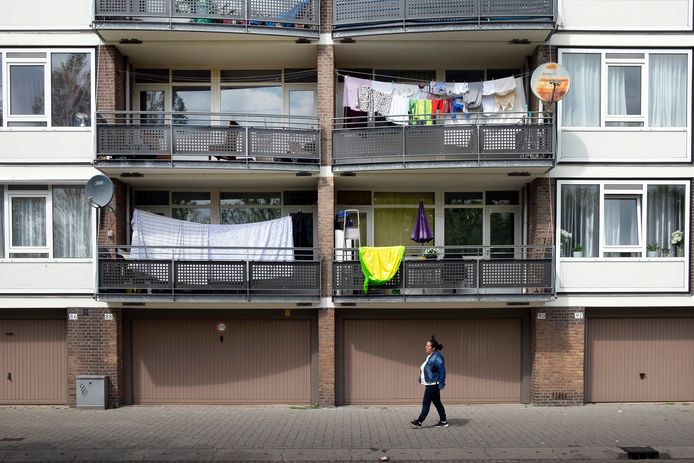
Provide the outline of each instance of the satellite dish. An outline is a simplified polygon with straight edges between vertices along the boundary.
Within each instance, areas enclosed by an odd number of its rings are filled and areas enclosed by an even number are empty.
[[[569,90],[570,86],[570,76],[566,69],[556,63],[545,63],[536,68],[532,75],[530,85],[533,92],[540,100],[551,103],[558,101],[565,97]]]
[[[85,194],[90,202],[91,206],[99,208],[107,205],[112,200],[114,189],[112,181],[107,177],[103,175],[96,175],[90,178],[85,187]]]

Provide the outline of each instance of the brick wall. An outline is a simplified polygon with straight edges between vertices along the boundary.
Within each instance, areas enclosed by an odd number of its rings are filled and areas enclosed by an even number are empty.
[[[317,88],[318,116],[320,120],[321,136],[321,164],[324,166],[332,166],[332,121],[334,117],[335,70],[334,59],[334,47],[331,45],[319,45],[317,48],[317,71],[318,79]]]
[[[97,111],[104,111],[125,110],[125,80],[124,61],[123,57],[116,47],[109,45],[107,46],[99,46],[96,53],[97,65],[97,79],[96,83]]]
[[[320,33],[331,33],[332,29],[332,4],[333,0],[320,0]]]
[[[536,405],[579,405],[584,403],[584,365],[585,343],[585,308],[566,307],[533,308],[532,317],[532,334],[531,338],[532,360],[531,389],[531,402]],[[544,319],[538,319],[538,314],[544,314]],[[581,314],[581,318],[576,318],[575,313]]]
[[[555,46],[541,45],[536,48],[530,58],[530,71],[531,73],[541,64],[549,62],[558,62],[558,48]],[[532,111],[539,111],[539,101],[530,90],[530,98],[528,108]],[[552,105],[552,107],[546,104],[545,107],[545,111],[555,111],[556,104]]]
[[[127,216],[126,205],[126,186],[119,179],[111,179],[114,185],[114,195],[111,201],[107,207],[101,208],[100,227],[98,239],[99,246],[112,246],[122,245],[127,242],[126,233],[126,220]],[[107,236],[109,231],[111,231],[111,236]]]
[[[319,380],[318,395],[319,405],[323,407],[331,407],[335,406],[335,310],[331,308],[319,310],[318,329],[319,357]]]
[[[109,403],[112,407],[120,404],[122,400],[123,389],[122,316],[120,308],[68,308],[68,314],[77,314],[77,320],[68,320],[67,340],[68,362],[68,404],[72,406],[76,405],[76,376],[81,375],[109,375]],[[105,320],[105,313],[113,316],[113,320]]]
[[[527,192],[528,198],[528,237],[527,241],[530,246],[534,244],[551,246],[555,243],[554,236],[555,224],[557,223],[556,212],[556,180],[549,178],[539,178],[528,184]]]

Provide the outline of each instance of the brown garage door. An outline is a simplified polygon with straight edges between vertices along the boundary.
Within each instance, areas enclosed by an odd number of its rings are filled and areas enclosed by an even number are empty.
[[[588,320],[588,377],[587,400],[591,402],[683,401],[694,401],[694,318],[596,318]],[[641,373],[645,374],[642,380]]]
[[[310,320],[226,320],[227,329],[222,343],[215,328],[218,320],[132,320],[133,360],[133,399],[135,403],[310,403]]]
[[[2,375],[0,389],[0,404],[65,404],[67,399],[66,329],[67,330],[66,320],[0,320],[0,374]]]
[[[521,320],[351,320],[344,320],[344,400],[349,404],[388,403],[417,403],[421,400],[422,388],[417,381],[420,366],[425,357],[424,345],[428,337],[434,333],[443,345],[447,372],[447,385],[442,396],[447,403],[469,403],[520,402],[521,386]]]

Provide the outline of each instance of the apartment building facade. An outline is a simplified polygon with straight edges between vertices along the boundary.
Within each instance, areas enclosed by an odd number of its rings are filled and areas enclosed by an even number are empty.
[[[76,0],[66,5],[31,1],[8,7],[0,20],[0,292],[0,404],[75,404],[77,375],[108,375],[110,404],[369,404],[418,403],[422,391],[414,379],[425,340],[433,334],[444,344],[449,376],[444,394],[447,403],[526,403],[538,405],[694,400],[694,313],[691,293],[692,59],[694,9],[691,0],[643,1],[637,10],[624,0],[464,1],[284,0]],[[465,84],[508,78],[517,84],[512,110],[413,115],[355,111],[344,95],[354,77],[380,89],[406,83],[432,94],[432,81]],[[356,247],[406,245],[405,255],[392,281],[366,290]],[[571,75],[571,90],[559,103],[540,102],[529,89],[531,72],[546,62],[559,62]],[[115,192],[109,206],[92,208],[83,186],[96,174],[110,177]],[[427,244],[409,238],[421,203],[434,236]],[[237,236],[226,226],[272,222],[272,228],[242,228]]]

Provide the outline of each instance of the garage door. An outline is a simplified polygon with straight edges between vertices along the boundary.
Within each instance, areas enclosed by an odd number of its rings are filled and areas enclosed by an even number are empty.
[[[66,320],[0,320],[0,384],[0,404],[65,404],[67,399]]]
[[[310,361],[311,353],[310,320],[225,320],[227,329],[222,341],[216,327],[218,320],[132,320],[133,361],[133,399],[135,403],[148,404],[159,403],[310,403]]]
[[[694,318],[596,318],[588,320],[588,377],[587,400],[592,402],[684,401],[694,401]]]
[[[344,399],[347,404],[390,403],[420,403],[423,389],[417,381],[420,366],[425,357],[424,344],[433,333],[443,345],[447,371],[447,386],[442,396],[447,403],[469,403],[520,402],[521,386],[521,320],[353,320],[344,320]]]

